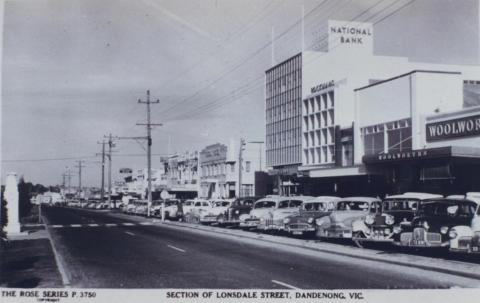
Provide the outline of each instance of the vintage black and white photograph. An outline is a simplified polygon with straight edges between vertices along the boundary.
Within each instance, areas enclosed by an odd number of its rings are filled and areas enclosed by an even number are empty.
[[[158,300],[232,299],[309,302],[325,300],[368,300],[369,291],[434,290],[449,297],[455,291],[480,289],[480,0],[6,0],[1,2],[1,130],[0,297],[3,302],[60,302],[82,298],[84,302],[101,302],[102,290],[163,291]],[[464,295],[463,302],[475,301],[473,296]],[[211,298],[205,290],[216,290]]]

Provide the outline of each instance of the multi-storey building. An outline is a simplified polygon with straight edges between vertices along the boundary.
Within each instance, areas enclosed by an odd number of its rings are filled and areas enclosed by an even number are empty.
[[[295,186],[303,193],[312,195],[329,194],[341,195],[358,194],[375,194],[371,185],[383,182],[383,176],[369,172],[364,165],[355,158],[355,149],[359,143],[355,138],[354,132],[357,122],[354,115],[360,105],[355,102],[355,89],[416,70],[433,70],[445,72],[461,72],[461,79],[465,80],[462,89],[468,91],[469,101],[476,90],[472,80],[479,79],[479,66],[453,65],[412,62],[409,58],[373,55],[373,25],[369,23],[338,21],[328,21],[328,48],[327,52],[305,51],[268,70],[266,79],[267,155],[267,162],[273,173],[282,175],[283,181],[279,184]],[[296,83],[301,89],[300,103],[301,111],[286,107],[291,113],[284,112],[283,101],[287,86],[283,86],[283,80],[290,71],[284,64],[300,59],[301,83]],[[300,116],[300,130],[290,137],[283,130],[291,116]],[[300,155],[296,149],[291,150],[287,148],[286,142],[299,142]],[[395,106],[385,101],[390,108],[378,103],[379,108],[387,111]],[[282,170],[289,164],[297,168],[290,171]],[[290,153],[271,158],[277,151]],[[282,162],[283,159],[294,159],[293,162]],[[402,125],[408,125],[408,121],[404,121]],[[271,100],[279,99],[278,104]]]
[[[261,148],[255,144],[243,141],[243,145],[241,140],[238,146],[232,139],[228,147],[226,163],[226,180],[228,191],[228,197],[241,197],[254,196],[256,192],[255,172],[263,171],[264,169],[261,165],[261,159],[262,157]],[[242,148],[241,155],[241,172],[239,171],[240,153],[240,148]],[[240,181],[241,179],[241,187],[239,188]]]
[[[166,186],[166,190],[168,190],[169,194],[173,195],[178,198],[193,198],[198,196],[199,183],[198,178],[198,152],[186,152],[182,154],[177,154],[167,157],[162,157],[160,160],[164,168],[165,173],[161,176]]]
[[[199,154],[199,168],[200,166],[199,174],[200,186],[199,197],[206,198],[225,198],[229,196],[229,190],[226,181],[226,170],[227,146],[219,143],[205,147]]]
[[[301,135],[302,117],[301,105],[302,89],[302,54],[300,53],[273,67],[266,71],[265,79],[266,81],[266,158],[267,166],[271,168],[270,174],[278,176],[277,184],[281,191],[290,191],[286,184],[294,184],[293,180],[295,179],[298,167],[302,161]]]

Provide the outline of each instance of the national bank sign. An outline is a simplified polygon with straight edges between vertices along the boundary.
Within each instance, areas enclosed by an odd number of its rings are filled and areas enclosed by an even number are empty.
[[[465,117],[449,120],[437,122],[427,123],[426,126],[426,141],[429,142],[445,140],[462,137],[480,136],[480,115],[471,116]]]
[[[343,21],[329,20],[328,27],[329,47],[329,51],[333,51],[338,48],[348,49],[358,51],[360,50],[368,52],[373,52],[373,25],[370,23]]]

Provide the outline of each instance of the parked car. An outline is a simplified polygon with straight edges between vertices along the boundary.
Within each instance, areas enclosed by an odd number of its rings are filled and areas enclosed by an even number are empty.
[[[299,214],[288,217],[284,219],[285,228],[288,233],[295,236],[310,234],[315,234],[316,228],[316,220],[322,217],[327,216],[335,209],[336,203],[341,198],[330,196],[319,196],[304,202],[300,209]]]
[[[161,200],[153,200],[151,205],[151,209],[150,212],[151,216],[157,217],[161,217],[162,203],[164,202]]]
[[[316,219],[317,229],[316,236],[320,238],[352,238],[352,223],[356,220],[364,218],[369,214],[374,213],[380,208],[381,202],[379,198],[363,197],[347,197],[338,200],[335,210],[329,215]]]
[[[133,211],[133,213],[137,215],[141,215],[146,216],[148,211],[148,201],[144,200],[137,200],[135,203],[135,207]]]
[[[230,206],[229,208],[218,216],[217,221],[219,225],[226,226],[238,226],[240,223],[240,216],[244,215],[248,215],[253,207],[254,203],[261,197],[242,197],[236,199]]]
[[[137,206],[136,202],[139,200],[133,199],[129,199],[127,203],[123,208],[122,211],[125,213],[129,214],[133,214],[136,206]]]
[[[168,199],[164,201],[162,200],[156,200],[152,202],[152,207],[151,212],[152,216],[161,217],[162,217],[162,213],[163,203],[165,203],[165,219],[173,220],[177,220],[183,216],[183,212],[181,210],[181,201],[177,199]]]
[[[299,214],[300,208],[304,202],[312,199],[314,197],[306,196],[294,196],[290,197],[282,197],[279,202],[277,208],[268,213],[260,218],[260,221],[256,229],[264,230],[268,230],[281,231],[285,230],[285,223],[284,221],[287,217]]]
[[[382,201],[381,206],[377,213],[373,213],[353,222],[353,240],[360,242],[366,241],[385,242],[393,242],[394,234],[401,232],[401,226],[405,226],[411,224],[413,218],[417,211],[420,204],[427,199],[439,198],[443,198],[443,195],[425,193],[407,192],[403,194],[388,196]]]
[[[394,244],[405,247],[428,248],[450,248],[451,240],[458,237],[458,232],[465,230],[462,226],[472,226],[472,222],[478,209],[478,200],[461,196],[450,196],[446,198],[427,200],[420,205],[417,215],[413,219],[411,225],[403,226],[401,232],[396,236]],[[460,246],[463,246],[463,241],[454,244],[454,250]]]
[[[200,214],[208,210],[212,207],[210,201],[202,199],[194,199],[192,204],[190,205],[184,205],[182,206],[183,210],[183,218],[186,222],[195,223],[199,223],[200,218]]]
[[[476,204],[466,202],[468,206],[461,210],[465,212],[466,216],[471,217],[470,225],[461,225],[453,227],[449,232],[450,240],[450,251],[457,252],[480,254],[480,193],[467,193],[465,197],[457,197],[460,198],[465,198],[465,201],[470,201]]]
[[[270,217],[272,212],[278,207],[279,202],[286,197],[274,196],[269,196],[256,201],[252,209],[249,214],[239,215],[240,222],[239,227],[246,229],[255,229],[259,226],[261,218]]]
[[[218,220],[219,215],[223,213],[230,207],[234,200],[232,199],[216,199],[212,201],[211,202],[211,207],[199,211],[199,219],[200,223],[204,224],[208,224],[217,223],[217,218]]]

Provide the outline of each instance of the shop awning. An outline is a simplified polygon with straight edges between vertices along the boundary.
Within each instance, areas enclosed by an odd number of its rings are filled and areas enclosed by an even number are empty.
[[[395,162],[404,161],[412,161],[432,159],[462,158],[467,159],[480,159],[480,148],[459,146],[450,146],[446,147],[423,149],[402,152],[390,153],[381,153],[383,154],[364,156],[362,159],[363,163],[368,164],[374,164]]]

